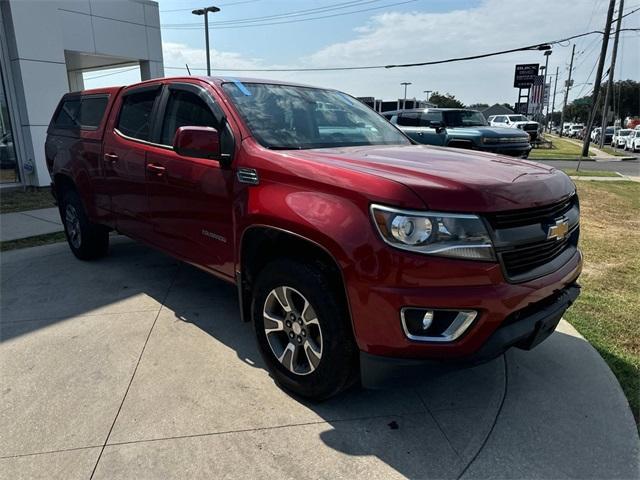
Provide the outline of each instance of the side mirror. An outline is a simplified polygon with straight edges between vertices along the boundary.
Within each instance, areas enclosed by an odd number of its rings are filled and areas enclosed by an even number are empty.
[[[175,152],[181,156],[219,160],[221,156],[220,136],[218,131],[214,128],[210,127],[192,126],[185,126],[177,129],[174,139],[173,146]]]
[[[445,128],[443,122],[439,121],[431,121],[429,125],[430,127],[435,129],[436,133],[440,133]]]

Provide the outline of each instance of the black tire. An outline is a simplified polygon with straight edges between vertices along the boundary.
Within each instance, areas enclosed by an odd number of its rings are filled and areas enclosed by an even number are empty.
[[[347,308],[340,287],[333,284],[321,265],[298,262],[286,259],[280,259],[268,264],[259,274],[253,289],[252,310],[252,317],[260,352],[271,374],[280,386],[296,395],[316,401],[321,401],[337,394],[352,385],[358,378],[358,351],[354,340]],[[321,350],[321,358],[317,361],[317,355],[305,353],[308,347],[306,342],[296,346],[296,338],[289,338],[293,330],[272,332],[268,341],[266,330],[269,320],[265,320],[263,313],[268,309],[269,301],[280,309],[283,302],[275,302],[272,293],[282,287],[293,290],[292,297],[300,295],[309,302],[311,308],[307,316],[315,317],[321,332],[321,348],[313,351]],[[291,354],[291,358],[298,358],[300,371],[310,370],[305,373],[295,373],[285,366],[286,362],[292,367],[294,362],[280,361],[277,356],[272,345],[279,342],[284,349],[284,343],[300,349]],[[314,325],[305,322],[303,328],[309,328],[308,340],[312,341]],[[282,329],[286,329],[287,312],[280,310],[284,314],[276,316],[283,319]],[[301,337],[299,328],[297,338],[298,343]],[[313,367],[311,359],[319,362]]]
[[[91,223],[88,218],[80,197],[76,191],[70,190],[65,193],[60,204],[60,213],[66,236],[69,246],[73,253],[78,259],[85,260],[93,260],[104,256],[108,253],[109,241],[109,231],[107,227]]]

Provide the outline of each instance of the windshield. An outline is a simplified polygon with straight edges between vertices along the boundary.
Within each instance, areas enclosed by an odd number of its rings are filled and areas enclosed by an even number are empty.
[[[621,130],[618,132],[618,136],[628,136],[630,134],[632,130]]]
[[[508,117],[511,121],[516,122],[524,121],[525,122],[529,120],[524,116],[522,115],[509,115]]]
[[[372,145],[410,144],[409,140],[386,120],[355,99],[341,92],[305,87],[271,84],[230,82],[223,84],[223,88],[239,111],[255,138],[265,147],[275,149],[301,149]]]
[[[450,127],[462,127],[485,126],[487,125],[486,119],[480,112],[468,110],[452,110],[448,111],[446,110],[442,112],[444,119],[445,126]]]
[[[607,129],[606,127],[605,133],[614,133],[615,130],[614,127],[608,127]]]

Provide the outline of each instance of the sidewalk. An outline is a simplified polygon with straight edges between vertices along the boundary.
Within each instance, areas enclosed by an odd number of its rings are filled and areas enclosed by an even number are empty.
[[[63,227],[57,207],[2,214],[0,216],[0,241],[2,242],[15,240],[63,231]]]

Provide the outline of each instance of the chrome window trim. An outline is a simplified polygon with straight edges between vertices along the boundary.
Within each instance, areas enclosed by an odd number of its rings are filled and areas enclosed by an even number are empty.
[[[136,138],[128,136],[123,133],[116,127],[113,128],[114,132],[119,136],[127,140],[139,143],[146,145],[157,147],[169,150],[174,150],[172,146],[160,144],[141,139]]]
[[[472,310],[442,309],[423,307],[403,307],[400,312],[402,328],[406,337],[413,341],[443,343],[449,343],[458,339],[461,335],[467,331],[477,317],[479,312]],[[405,315],[405,310],[433,310],[434,312],[441,311],[457,311],[459,312],[449,327],[444,331],[442,335],[436,337],[432,336],[422,336],[414,335],[409,332],[406,324]]]

